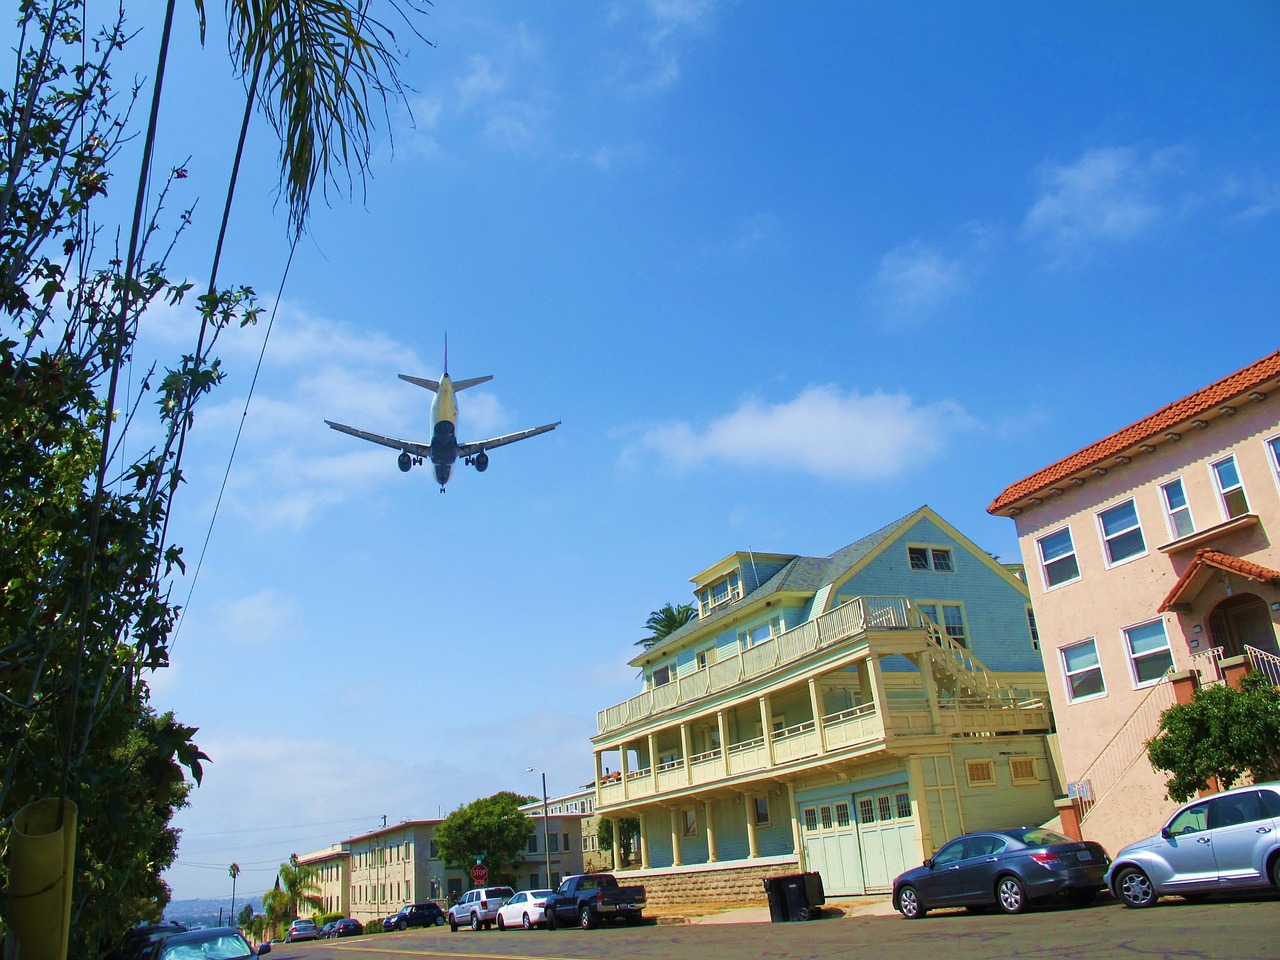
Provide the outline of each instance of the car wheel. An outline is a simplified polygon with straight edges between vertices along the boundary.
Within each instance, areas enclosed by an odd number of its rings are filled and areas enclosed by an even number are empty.
[[[1008,914],[1017,914],[1023,912],[1027,904],[1025,890],[1021,882],[1015,876],[1005,876],[998,881],[996,889],[997,902],[1001,910]]]
[[[451,913],[448,920],[451,932],[457,932],[458,926],[456,919]]]
[[[439,926],[444,924],[445,919],[443,914],[438,914],[435,918],[434,925]]]
[[[1082,889],[1080,890],[1073,890],[1068,893],[1068,902],[1072,905],[1078,907],[1086,907],[1093,903],[1098,892],[1094,889]]]
[[[1117,876],[1115,882],[1116,893],[1126,906],[1134,908],[1145,908],[1156,904],[1158,896],[1150,879],[1140,868],[1130,866],[1122,869]]]
[[[597,921],[592,912],[589,906],[583,906],[580,912],[580,926],[584,929],[588,930],[593,929],[597,926]]]
[[[472,912],[470,919],[470,925],[472,930],[477,932],[483,929],[483,927],[478,914]]]
[[[504,918],[499,914],[496,920],[497,927],[499,931],[505,931],[506,928]]]
[[[908,885],[901,888],[897,900],[897,908],[904,918],[910,920],[923,918],[927,914],[927,910],[920,901],[917,890],[912,886]]]
[[[1280,889],[1280,854],[1273,857],[1270,867],[1270,875],[1273,886]]]
[[[532,928],[533,924],[531,923],[529,915],[525,912],[522,917],[522,925],[523,929],[528,930]]]
[[[396,927],[397,930],[402,932],[408,929],[408,925],[406,919],[402,919],[397,922]]]
[[[548,908],[544,913],[544,917],[546,925],[546,929],[550,931],[557,929],[556,919],[554,911]]]

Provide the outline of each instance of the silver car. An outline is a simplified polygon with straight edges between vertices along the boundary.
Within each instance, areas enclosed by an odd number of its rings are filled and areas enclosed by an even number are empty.
[[[1188,803],[1175,812],[1158,835],[1124,847],[1116,856],[1104,879],[1114,895],[1129,907],[1151,907],[1161,895],[1171,894],[1197,900],[1211,893],[1280,886],[1280,781],[1233,789]]]

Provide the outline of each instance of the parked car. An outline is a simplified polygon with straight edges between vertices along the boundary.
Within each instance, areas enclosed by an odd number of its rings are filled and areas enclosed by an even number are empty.
[[[327,939],[333,937],[337,921],[330,921],[323,925],[319,930],[317,936],[318,939]]]
[[[349,918],[344,918],[337,921],[331,937],[337,938],[360,935],[364,933],[364,927],[360,922]]]
[[[948,842],[931,858],[894,879],[892,905],[907,919],[922,919],[930,909],[962,906],[976,911],[993,904],[1008,914],[1021,913],[1032,901],[1060,895],[1076,906],[1088,905],[1105,885],[1104,876],[1110,861],[1104,849],[1093,841],[1075,841],[1041,827],[969,833]]]
[[[178,933],[186,932],[187,928],[179,922],[168,921],[157,924],[142,924],[129,929],[123,936],[120,942],[108,955],[108,960],[139,960],[152,952],[152,947],[156,941]]]
[[[469,925],[472,930],[490,929],[503,902],[514,895],[514,891],[509,887],[485,887],[471,890],[464,894],[448,911],[447,918],[451,931],[456,932],[459,926]]]
[[[287,943],[315,940],[319,938],[319,931],[314,922],[307,919],[295,919],[290,925],[285,938]]]
[[[623,920],[630,924],[640,923],[647,903],[645,887],[641,885],[621,886],[613,875],[603,873],[574,875],[564,878],[556,891],[546,899],[545,911],[548,929],[553,929],[562,924],[577,924],[586,929],[593,929],[606,920]]]
[[[210,960],[246,960],[271,953],[270,943],[264,943],[255,951],[235,927],[216,927],[204,929],[197,929],[170,935],[154,941],[152,950],[148,955],[149,960],[188,960],[206,958]]]
[[[433,925],[442,925],[445,921],[444,911],[434,902],[428,902],[413,904],[407,904],[394,914],[383,919],[382,924],[384,930],[405,930],[411,927],[417,927]]]
[[[1162,895],[1175,894],[1196,900],[1215,892],[1280,886],[1280,780],[1231,790],[1187,803],[1176,811],[1156,836],[1125,846],[1116,856],[1106,878],[1110,891],[1127,906],[1136,908],[1151,907]]]
[[[519,926],[527,930],[537,926],[544,925],[546,921],[544,911],[546,900],[554,891],[548,889],[537,889],[518,892],[503,904],[498,910],[495,923],[500,931],[510,927]]]

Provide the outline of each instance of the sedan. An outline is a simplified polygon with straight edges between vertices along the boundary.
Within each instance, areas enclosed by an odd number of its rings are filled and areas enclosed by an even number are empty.
[[[1280,886],[1280,781],[1234,789],[1190,802],[1177,810],[1157,835],[1122,848],[1107,874],[1108,887],[1126,906],[1138,908],[1153,906],[1161,895],[1174,894],[1196,900],[1215,892]]]
[[[154,960],[247,960],[271,953],[270,944],[263,944],[255,951],[247,942],[237,929],[228,927],[193,930],[175,934],[156,941],[150,957]]]
[[[504,930],[510,927],[519,926],[527,930],[537,926],[546,926],[546,920],[544,910],[547,897],[551,896],[553,891],[549,889],[536,889],[518,892],[504,903],[497,912],[496,923],[499,930]]]
[[[319,939],[319,930],[312,920],[296,919],[291,924],[286,934],[285,941],[289,943]]]
[[[364,932],[363,925],[358,921],[348,918],[344,918],[337,921],[330,937],[337,938],[360,935]]]
[[[1009,915],[1023,912],[1030,902],[1059,895],[1078,906],[1088,905],[1105,885],[1104,875],[1110,861],[1104,849],[1093,841],[1076,841],[1043,828],[1023,828],[966,834],[949,842],[921,866],[905,872],[894,881],[893,906],[907,919],[922,919],[930,909],[962,906],[975,911],[993,904]]]

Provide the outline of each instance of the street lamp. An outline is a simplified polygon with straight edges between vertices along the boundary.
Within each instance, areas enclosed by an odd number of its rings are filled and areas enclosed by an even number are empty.
[[[545,772],[537,768],[528,767],[526,772],[540,772],[542,780],[543,804],[543,825],[544,847],[546,862],[546,882],[548,887],[552,885],[551,868],[551,860],[549,842],[548,804]]]

